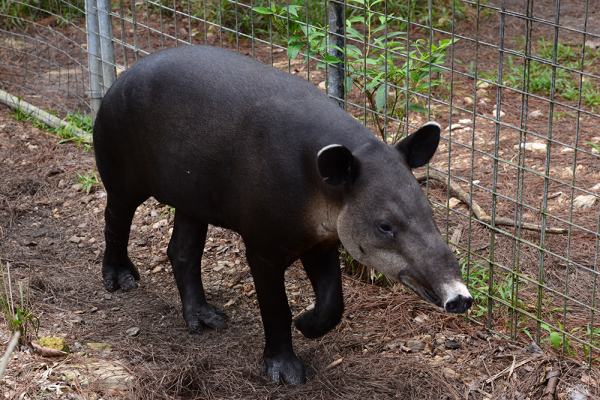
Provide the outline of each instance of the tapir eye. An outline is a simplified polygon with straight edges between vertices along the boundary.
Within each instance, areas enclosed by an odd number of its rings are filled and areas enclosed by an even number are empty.
[[[393,233],[391,225],[385,222],[382,222],[378,224],[378,226],[379,230],[383,233],[393,235]]]

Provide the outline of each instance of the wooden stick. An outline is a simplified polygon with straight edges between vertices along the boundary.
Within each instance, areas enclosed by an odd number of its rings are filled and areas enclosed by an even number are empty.
[[[491,383],[498,378],[512,370],[513,370],[522,366],[536,359],[538,357],[532,357],[528,359],[527,359],[516,364],[514,364],[510,367],[505,368],[504,370],[491,377],[484,382],[488,383]]]
[[[471,207],[473,213],[477,219],[484,223],[491,224],[492,220],[477,203],[471,197],[471,196],[447,175],[430,169],[429,173],[425,172],[421,172],[414,174],[415,178],[420,182],[427,180],[429,178],[448,185],[452,193],[459,198],[462,202]],[[508,226],[518,226],[522,229],[541,232],[542,228],[541,225],[523,222],[519,223],[507,218],[496,217],[494,221],[495,225]],[[548,227],[546,227],[544,232],[552,234],[567,234],[567,229]]]
[[[28,115],[38,119],[45,124],[54,128],[58,128],[67,127],[73,135],[82,139],[82,142],[88,143],[92,143],[92,136],[86,133],[72,124],[62,120],[59,118],[39,108],[34,106],[29,103],[2,90],[0,90],[0,102],[15,110],[19,109]]]
[[[18,340],[20,336],[20,332],[16,331],[13,336],[13,337],[10,342],[4,355],[0,361],[0,382],[1,382],[12,353],[17,344]]]

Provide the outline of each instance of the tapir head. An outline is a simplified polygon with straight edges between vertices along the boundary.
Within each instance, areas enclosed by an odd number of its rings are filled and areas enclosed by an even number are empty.
[[[414,133],[392,147],[374,141],[352,152],[342,145],[331,145],[324,148],[318,153],[318,170],[325,184],[335,186],[342,190],[344,199],[337,220],[337,233],[343,245],[355,259],[367,266],[375,268],[392,280],[402,282],[423,298],[451,312],[458,313],[465,312],[472,304],[472,298],[463,282],[457,260],[440,233],[432,217],[432,210],[419,184],[411,172],[411,168],[416,168],[427,164],[437,149],[440,137],[440,125],[431,121]]]

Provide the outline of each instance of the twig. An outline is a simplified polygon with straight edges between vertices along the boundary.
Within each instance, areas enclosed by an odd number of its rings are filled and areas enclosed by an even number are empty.
[[[527,359],[516,364],[514,364],[510,367],[505,368],[504,370],[489,378],[484,382],[489,383],[490,383],[508,372],[520,367],[536,359],[538,357],[532,357],[528,359]]]
[[[515,367],[516,358],[513,354],[513,361],[507,378],[507,382],[511,377]]]
[[[484,360],[483,363],[483,364],[486,371],[490,377],[492,376]],[[493,380],[490,381],[492,388],[492,392],[494,392],[495,391],[494,384]],[[488,345],[489,343],[489,338],[488,340]]]
[[[2,359],[0,361],[0,382],[2,381],[4,374],[12,353],[17,344],[18,340],[20,336],[20,332],[16,331],[13,336]]]
[[[437,171],[431,170],[428,172],[422,172],[414,174],[415,178],[420,182],[429,178],[448,185],[451,192],[456,196],[464,203],[470,206],[476,218],[482,222],[489,224],[492,222],[492,218],[486,214],[482,208],[473,200],[469,194],[450,178],[446,175]],[[522,229],[541,232],[542,228],[541,225],[523,222],[519,223],[507,218],[496,217],[494,220],[494,225],[511,226],[516,226]],[[569,231],[565,229],[559,228],[546,227],[544,232],[554,234],[565,234]]]
[[[341,364],[343,360],[343,358],[339,358],[331,363],[329,365],[325,367],[325,370],[328,370],[333,368]]]
[[[458,244],[460,241],[462,233],[463,227],[463,225],[459,224],[458,224],[455,229],[451,238],[450,241],[452,243]],[[450,243],[450,247],[454,252],[459,251],[457,247],[451,244]]]

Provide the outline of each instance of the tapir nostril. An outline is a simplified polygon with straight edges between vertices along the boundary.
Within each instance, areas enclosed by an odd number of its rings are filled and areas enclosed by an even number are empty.
[[[452,313],[462,313],[469,309],[472,305],[472,297],[469,297],[458,294],[446,302],[445,306],[445,310]]]

